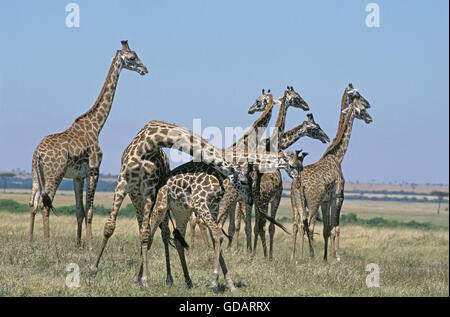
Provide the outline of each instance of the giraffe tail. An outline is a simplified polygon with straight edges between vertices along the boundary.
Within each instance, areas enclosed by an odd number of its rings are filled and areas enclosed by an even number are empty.
[[[49,195],[45,192],[44,183],[41,171],[40,158],[40,156],[38,155],[35,168],[36,168],[37,177],[40,189],[41,189],[42,193],[41,195],[43,206],[50,209],[57,216],[58,216],[55,211],[55,209],[52,204],[52,200]]]
[[[227,238],[230,244],[232,241],[232,240],[230,236],[225,232],[223,228],[222,229],[221,228],[222,232]]]
[[[285,232],[288,234],[290,234],[284,226],[266,213],[261,210],[260,208],[256,208],[257,211],[265,218],[272,223],[279,227]]]
[[[181,234],[180,232],[175,226],[170,214],[170,210],[169,212],[169,218],[171,222],[174,229],[173,231],[174,239],[175,240],[176,240],[180,243],[183,248],[188,249],[189,249],[189,245],[188,244],[184,238]]]

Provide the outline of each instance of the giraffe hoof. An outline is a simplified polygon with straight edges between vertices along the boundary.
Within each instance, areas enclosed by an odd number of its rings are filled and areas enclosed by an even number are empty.
[[[148,288],[149,285],[148,281],[148,277],[142,277],[141,279],[141,283],[144,288]]]
[[[173,284],[173,278],[171,276],[167,276],[166,281],[166,286],[171,287]]]
[[[191,280],[189,278],[187,281],[186,279],[186,284],[188,289],[189,289],[193,288],[193,284]]]
[[[218,294],[218,287],[216,286],[214,287],[210,287],[212,291],[216,294]]]
[[[135,275],[132,280],[132,284],[137,285],[135,284],[139,284],[140,280],[139,276],[137,275]]]

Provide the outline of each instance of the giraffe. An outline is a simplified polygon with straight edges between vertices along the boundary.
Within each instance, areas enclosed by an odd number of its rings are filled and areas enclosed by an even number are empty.
[[[137,271],[143,270],[141,281],[144,286],[148,285],[147,251],[151,248],[154,233],[170,210],[175,217],[176,227],[184,238],[187,223],[192,212],[202,219],[211,231],[214,248],[214,260],[213,271],[210,288],[216,293],[218,292],[218,265],[220,264],[225,277],[226,284],[232,293],[236,290],[229,273],[221,251],[221,246],[223,239],[221,227],[216,222],[220,201],[224,192],[223,183],[228,180],[210,166],[201,162],[188,162],[175,169],[171,172],[165,185],[159,189],[154,207],[151,214],[146,210],[142,224],[141,239],[142,247],[141,258]],[[241,165],[248,178],[253,169],[262,170],[269,168],[275,158],[279,163],[278,168],[284,168],[290,174],[298,169],[294,155],[290,153],[281,153],[274,156],[270,153],[235,152],[229,156],[231,162],[240,161],[244,158],[248,160],[246,164]],[[177,239],[175,243],[183,269],[185,280],[188,287],[192,287],[192,282],[189,276],[183,249],[189,246],[181,244],[182,239]]]
[[[122,156],[122,165],[115,190],[112,209],[104,227],[104,236],[96,262],[91,267],[92,274],[97,272],[99,262],[108,241],[115,229],[118,212],[125,196],[130,192],[130,197],[136,209],[139,228],[142,232],[142,220],[144,215],[152,210],[158,189],[165,183],[169,170],[166,157],[162,157],[162,147],[180,150],[193,156],[196,161],[201,161],[211,165],[219,172],[230,179],[231,185],[247,199],[252,199],[246,172],[237,162],[244,162],[248,156],[242,155],[233,155],[215,147],[199,136],[184,128],[162,121],[152,120],[144,126],[125,150]],[[254,157],[261,169],[273,169],[279,167],[288,167],[286,156],[277,156],[271,153]],[[161,227],[166,251],[166,261],[168,258],[168,250],[167,219]],[[169,271],[170,264],[167,260],[166,264],[168,269],[166,283],[171,286],[173,280]],[[138,283],[142,275],[141,264],[133,280]],[[228,159],[234,159],[233,163]]]
[[[271,173],[259,174],[255,176],[255,184],[260,189],[255,192],[253,199],[256,208],[259,208],[267,214],[269,202],[271,207],[270,217],[275,218],[282,195],[283,187],[281,174],[278,170]],[[279,143],[279,150],[283,151],[292,144],[300,137],[307,136],[311,138],[320,140],[324,144],[331,140],[315,121],[312,114],[307,114],[308,120],[303,122],[296,127],[282,134]],[[261,238],[264,257],[267,257],[265,234],[265,224],[266,220],[260,212],[256,214],[254,231],[255,235],[254,247],[253,251],[256,252],[258,234]],[[270,223],[269,228],[269,259],[273,259],[273,245],[275,229],[274,223]],[[308,154],[304,151],[299,159],[302,162],[298,165],[302,166],[303,158]],[[265,139],[268,148],[270,139]]]
[[[33,182],[32,191],[29,203],[30,213],[29,240],[33,241],[33,234],[35,215],[42,196],[42,203],[41,207],[43,219],[44,237],[47,241],[49,237],[49,221],[50,209],[53,209],[52,203],[57,189],[63,178],[73,178],[77,212],[77,245],[81,246],[82,222],[86,221],[86,246],[91,249],[93,206],[95,191],[99,175],[99,170],[103,155],[98,140],[99,135],[110,113],[120,73],[123,68],[137,72],[141,75],[145,75],[148,71],[135,52],[130,49],[127,41],[121,41],[122,49],[117,51],[112,61],[107,77],[99,95],[93,106],[85,113],[77,118],[71,126],[63,132],[46,136],[37,147],[34,153],[32,161],[32,178]],[[86,178],[86,203],[87,215],[83,207],[83,185]]]
[[[372,119],[367,110],[370,106],[369,102],[350,84],[342,96],[340,123],[335,138],[318,162],[305,166],[301,172],[298,180],[293,181],[291,191],[291,199],[294,215],[293,249],[291,256],[291,260],[295,258],[296,236],[300,229],[300,252],[303,253],[303,245],[304,233],[307,233],[311,256],[315,256],[312,243],[314,231],[314,226],[318,208],[321,206],[324,224],[323,233],[325,244],[323,260],[327,260],[328,237],[330,240],[330,247],[332,255],[336,260],[340,262],[339,249],[339,237],[340,233],[339,222],[340,213],[344,197],[344,187],[345,181],[342,171],[341,164],[348,147],[354,119],[362,120],[367,124],[371,123]],[[307,208],[309,212],[308,219],[304,216]]]

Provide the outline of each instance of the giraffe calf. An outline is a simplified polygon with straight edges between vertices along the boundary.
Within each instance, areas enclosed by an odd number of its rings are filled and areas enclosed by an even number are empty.
[[[141,233],[142,251],[140,264],[143,268],[142,283],[146,286],[148,282],[147,271],[147,251],[151,246],[154,234],[168,212],[172,211],[177,229],[184,239],[186,228],[192,214],[203,221],[209,229],[212,236],[214,251],[214,263],[210,288],[216,293],[218,292],[218,268],[219,262],[225,278],[226,285],[232,293],[236,290],[225,263],[221,250],[224,236],[220,227],[216,221],[220,202],[224,193],[223,185],[224,177],[212,167],[203,163],[189,162],[171,171],[170,175],[165,185],[159,189],[151,217],[149,212],[145,213]],[[179,239],[175,239],[175,244],[182,266],[186,284],[190,288],[192,284],[187,267],[183,245]]]

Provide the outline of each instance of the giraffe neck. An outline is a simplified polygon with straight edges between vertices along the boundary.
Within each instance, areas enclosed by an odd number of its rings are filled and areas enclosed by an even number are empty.
[[[119,76],[123,65],[121,59],[117,53],[113,59],[107,76],[103,86],[99,95],[93,106],[85,113],[76,119],[73,125],[84,125],[86,129],[93,131],[98,136],[106,121],[110,112],[114,97]]]
[[[273,97],[271,96],[269,100],[269,104],[259,118],[255,121],[250,129],[237,141],[226,149],[227,151],[236,149],[239,151],[254,151],[257,147],[257,145],[262,135],[265,131],[269,123],[272,116],[273,102]]]
[[[225,152],[225,159],[230,162],[241,165],[251,161],[257,170],[263,173],[268,172],[272,172],[278,168],[279,162],[279,154],[271,152]]]
[[[140,157],[151,151],[159,150],[159,148],[169,148],[183,152],[193,156],[195,162],[203,162],[209,164],[219,172],[225,176],[231,176],[236,170],[232,163],[225,160],[223,150],[216,147],[198,135],[182,127],[172,124],[166,122],[153,120],[148,123],[144,129],[139,132],[135,139],[139,140],[142,139],[142,133],[146,133],[144,144],[137,143],[136,155]]]
[[[203,162],[211,165],[223,175],[228,176],[238,172],[237,166],[245,163],[249,160],[253,161],[254,165],[261,170],[272,170],[278,167],[279,158],[278,154],[270,153],[265,153],[233,151],[229,151],[217,148],[201,137],[182,127],[172,124],[160,121],[152,121],[147,124],[146,128],[142,130],[147,134],[146,139],[146,144],[138,146],[135,154],[140,157],[149,151],[155,150],[163,147],[178,150],[193,156],[195,162]],[[136,138],[141,139],[140,132]]]
[[[285,92],[281,103],[275,128],[272,134],[269,138],[265,140],[266,144],[266,151],[270,151],[277,152],[279,151],[279,146],[282,134],[284,133],[285,127],[286,115],[288,107],[286,104],[286,92]]]
[[[279,148],[282,152],[293,144],[300,138],[306,136],[308,136],[308,132],[306,128],[306,124],[307,123],[303,122],[294,128],[282,134],[282,135],[279,142]]]
[[[322,157],[322,159],[329,157],[332,157],[337,163],[341,164],[344,157],[348,148],[350,138],[352,130],[354,119],[354,106],[351,107],[344,119],[343,119],[342,124],[338,129],[336,136],[331,145],[327,149]]]

